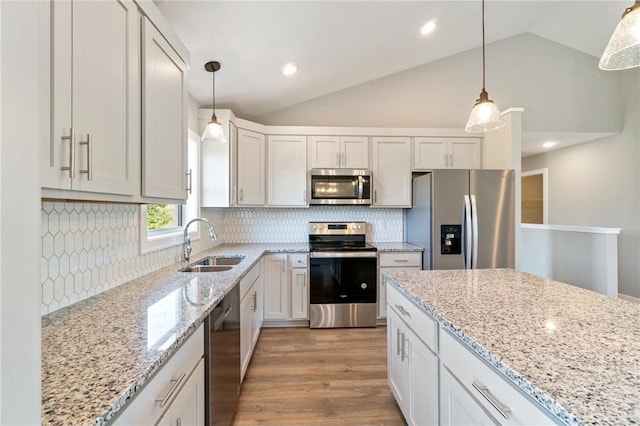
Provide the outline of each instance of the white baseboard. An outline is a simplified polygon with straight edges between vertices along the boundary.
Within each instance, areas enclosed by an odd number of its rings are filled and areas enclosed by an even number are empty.
[[[640,304],[640,298],[635,297],[622,294],[618,293],[618,298],[626,300],[632,302]]]

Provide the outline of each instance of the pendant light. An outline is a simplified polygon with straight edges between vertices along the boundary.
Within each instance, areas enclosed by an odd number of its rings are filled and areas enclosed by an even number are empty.
[[[489,99],[488,94],[485,89],[485,1],[482,0],[482,69],[483,87],[478,99],[477,99],[465,128],[466,132],[474,133],[491,131],[503,127],[505,123],[501,116],[500,111],[493,101]]]
[[[636,0],[633,6],[626,9],[623,14],[621,20],[616,27],[612,36],[599,62],[599,68],[605,70],[622,70],[640,66],[640,0]]]
[[[220,63],[216,61],[210,61],[204,65],[205,70],[212,73],[212,85],[213,113],[210,121],[207,125],[200,140],[204,143],[225,143],[226,139],[223,132],[222,126],[218,123],[215,112],[216,108],[215,97],[215,72],[221,68]]]

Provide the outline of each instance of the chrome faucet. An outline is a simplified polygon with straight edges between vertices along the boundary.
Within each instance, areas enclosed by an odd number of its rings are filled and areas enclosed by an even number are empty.
[[[199,221],[206,223],[209,229],[209,233],[211,240],[216,240],[217,236],[213,227],[209,221],[204,218],[199,217],[191,220],[184,226],[184,259],[188,262],[190,258],[191,251],[192,251],[190,235],[189,237],[188,233],[188,229],[190,225],[194,222]]]

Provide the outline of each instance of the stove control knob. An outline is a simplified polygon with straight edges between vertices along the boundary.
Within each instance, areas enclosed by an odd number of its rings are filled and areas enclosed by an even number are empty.
[[[356,229],[356,225],[354,224],[352,224],[352,229],[355,230]]]
[[[312,225],[312,229],[315,230],[317,229],[317,226],[316,225]]]
[[[357,229],[360,230],[362,230],[362,225],[357,225]]]

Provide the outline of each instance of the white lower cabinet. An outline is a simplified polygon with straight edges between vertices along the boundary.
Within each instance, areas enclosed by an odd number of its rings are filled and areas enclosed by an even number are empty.
[[[121,414],[110,424],[127,426],[132,425],[153,424],[192,425],[197,426],[204,425],[204,389],[205,385],[204,364],[204,325],[200,325],[194,333],[172,356],[124,409]]]
[[[171,405],[157,423],[160,426],[181,426],[204,425],[205,383],[204,370],[204,359],[201,359],[196,368],[189,378],[180,392]]]
[[[378,318],[382,319],[387,317],[386,284],[383,278],[382,273],[386,271],[401,270],[418,270],[422,269],[422,252],[392,252],[386,253],[380,252],[378,262],[379,267],[378,282]]]
[[[411,329],[394,309],[390,308],[388,312],[388,381],[395,398],[406,420],[409,425],[433,425],[438,423],[438,357],[427,346]]]
[[[471,396],[446,367],[443,367],[440,372],[440,424],[444,426],[467,425],[494,425],[499,424],[491,416],[487,414],[478,402]]]
[[[308,320],[308,265],[308,254],[269,254],[264,257],[264,322],[275,322],[297,320]]]
[[[259,335],[262,322],[262,288],[261,262],[254,266],[240,282],[240,324],[241,380],[243,380]]]
[[[439,424],[444,425],[549,425],[558,423],[551,415],[522,393],[491,366],[486,363],[436,322],[434,318],[392,286],[387,286],[388,305],[387,310],[388,382],[408,424],[413,425]]]

